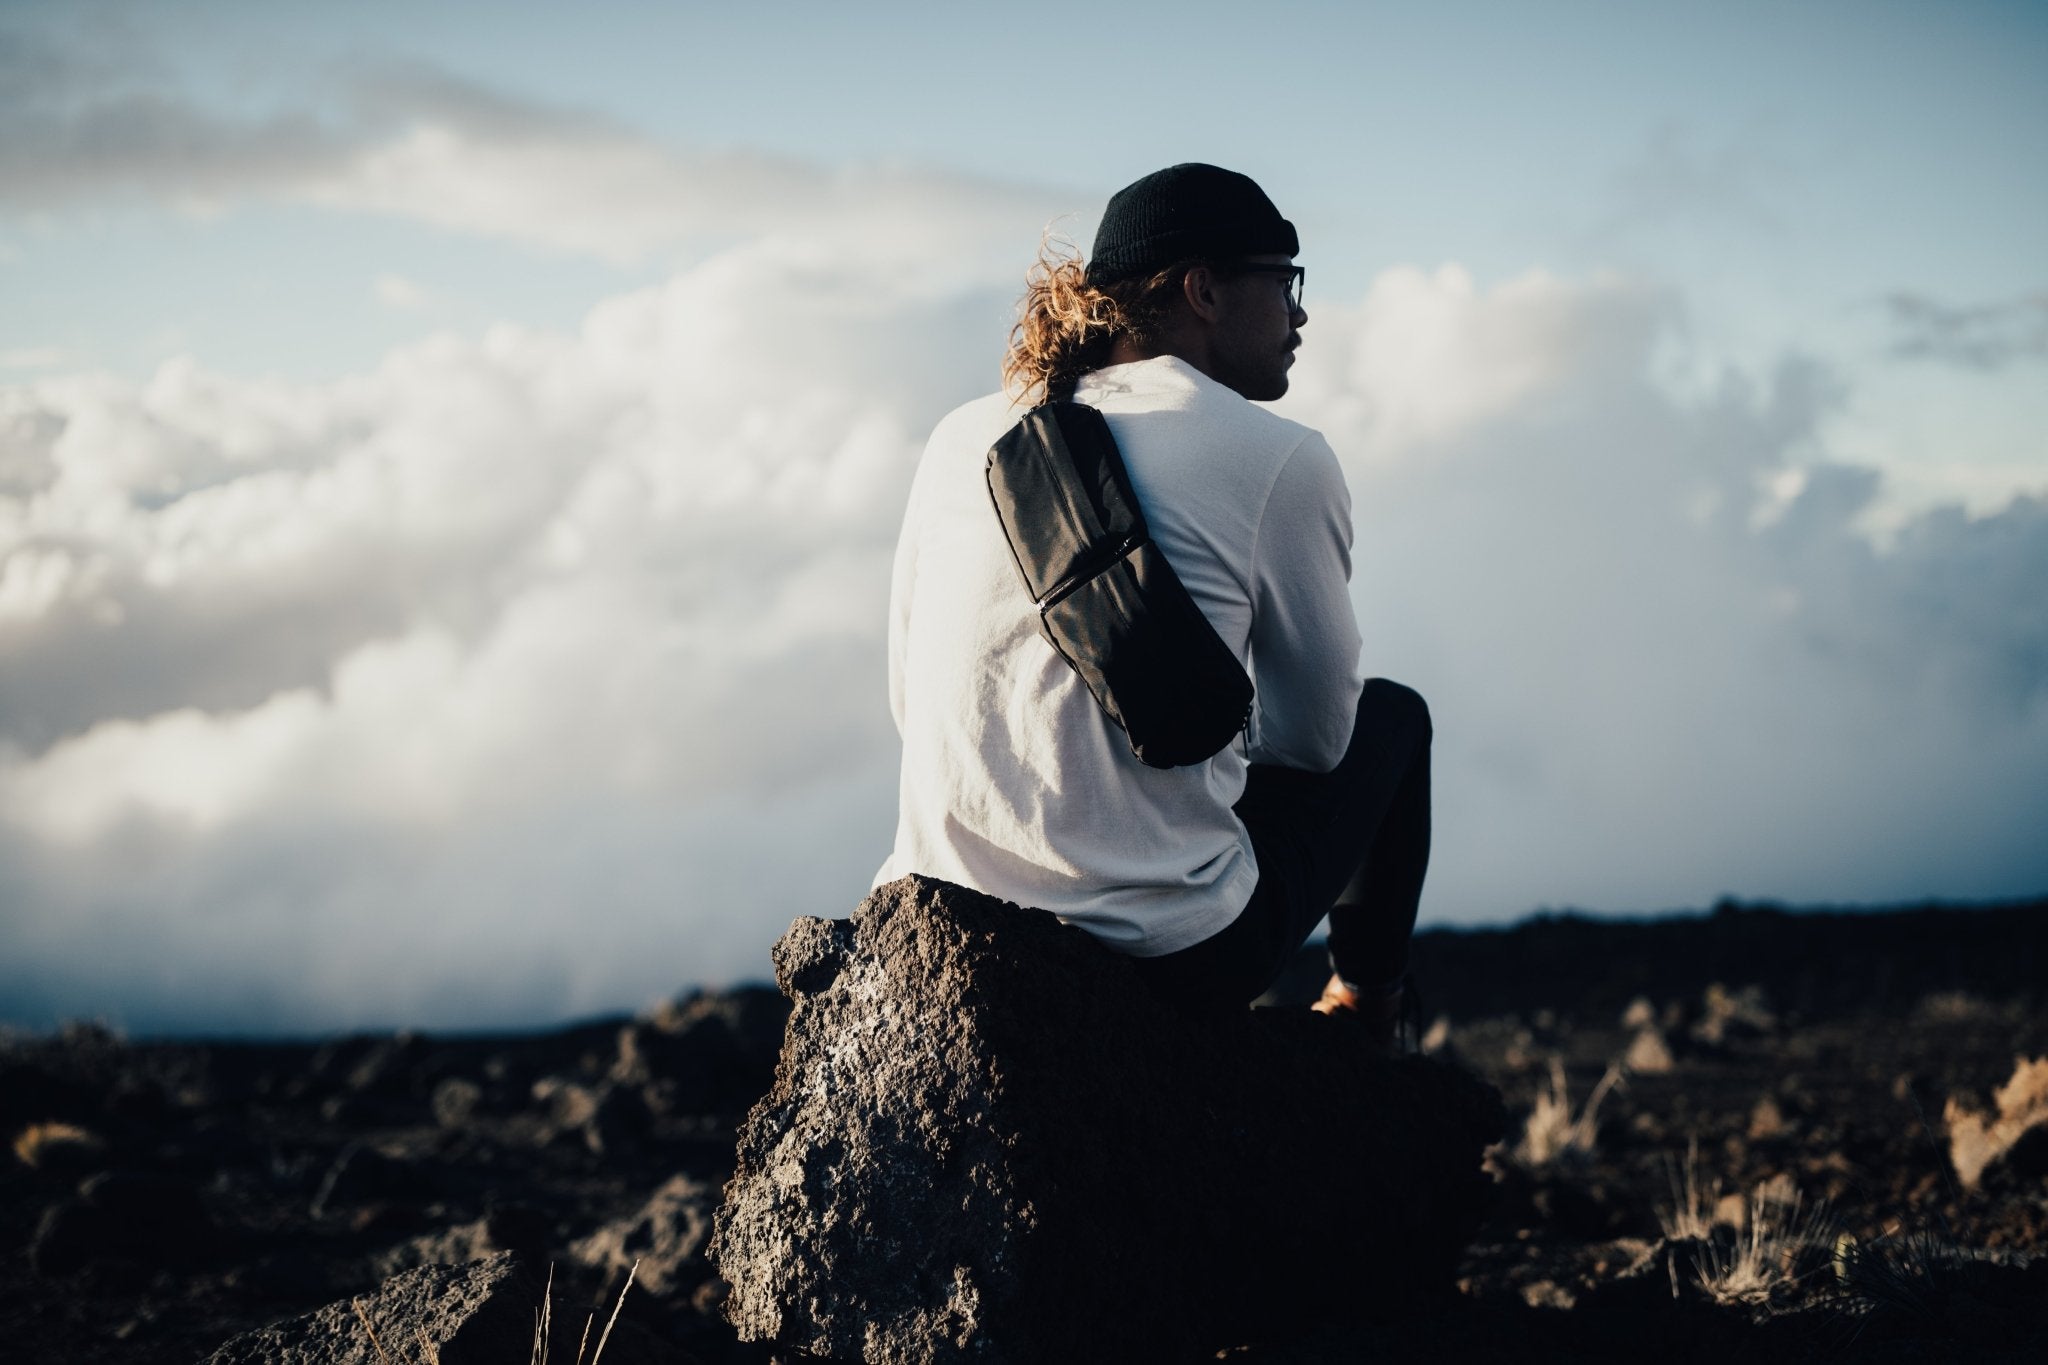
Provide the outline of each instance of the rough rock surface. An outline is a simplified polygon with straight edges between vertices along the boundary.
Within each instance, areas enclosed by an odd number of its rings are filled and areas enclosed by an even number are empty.
[[[486,1217],[409,1239],[370,1259],[370,1266],[380,1280],[423,1265],[461,1265],[505,1252],[516,1252],[528,1264],[545,1263],[550,1231],[548,1220],[528,1207],[513,1205],[492,1210]]]
[[[489,1365],[528,1358],[534,1341],[534,1312],[542,1292],[521,1270],[512,1254],[506,1253],[463,1266],[426,1266],[391,1278],[372,1294],[237,1336],[216,1350],[203,1365],[380,1365],[385,1358],[429,1358],[441,1365]]]
[[[666,1295],[693,1288],[710,1274],[702,1258],[710,1234],[713,1211],[717,1201],[716,1187],[679,1173],[664,1183],[635,1215],[604,1226],[571,1246],[571,1254],[583,1263],[621,1280],[637,1264],[634,1282],[657,1294]]]
[[[1490,1196],[1481,1153],[1506,1127],[1496,1092],[1462,1072],[1426,1059],[1375,1060],[1354,1021],[1295,1010],[1192,1012],[1153,996],[1126,961],[1055,918],[935,881],[909,877],[876,890],[849,921],[798,920],[774,950],[779,983],[795,1002],[774,1084],[741,1130],[737,1171],[716,1220],[712,1258],[732,1288],[725,1311],[745,1339],[782,1341],[825,1356],[878,1362],[1166,1358],[1288,1330],[1331,1313],[1383,1311],[1449,1287],[1453,1269]]]
[[[420,1360],[438,1365],[510,1365],[541,1358],[537,1315],[548,1285],[528,1271],[515,1253],[504,1252],[460,1265],[428,1265],[396,1275],[369,1294],[330,1304],[312,1313],[238,1335],[217,1349],[201,1365],[395,1365]],[[662,1342],[632,1322],[613,1322],[610,1337],[600,1338],[606,1315],[572,1306],[559,1292],[553,1296],[545,1358],[574,1360],[581,1345],[586,1355],[603,1339],[603,1365],[691,1365],[693,1357],[676,1345]]]

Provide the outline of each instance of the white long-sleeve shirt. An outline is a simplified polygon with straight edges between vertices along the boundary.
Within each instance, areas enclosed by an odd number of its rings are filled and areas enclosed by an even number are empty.
[[[1227,926],[1245,905],[1259,874],[1248,836],[1231,809],[1243,791],[1248,760],[1327,772],[1345,753],[1362,684],[1357,627],[1348,595],[1352,528],[1348,492],[1335,456],[1318,432],[1265,410],[1172,356],[1102,369],[1083,377],[1075,398],[1104,412],[1154,539],[1214,628],[1251,672],[1257,693],[1249,733],[1203,764],[1167,770],[1142,765],[1075,673],[1039,634],[1037,612],[1012,556],[986,486],[987,450],[1023,413],[1001,392],[957,408],[934,429],[915,477],[894,562],[888,644],[890,705],[903,743],[898,834],[875,883],[918,872],[1057,913],[1126,953],[1151,957],[1191,946]]]

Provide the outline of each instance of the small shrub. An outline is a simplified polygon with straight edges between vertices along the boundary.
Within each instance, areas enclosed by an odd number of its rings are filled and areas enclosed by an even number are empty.
[[[1766,1303],[1780,1288],[1792,1286],[1828,1262],[1835,1249],[1835,1221],[1824,1205],[1805,1211],[1796,1190],[1788,1198],[1768,1184],[1758,1186],[1750,1198],[1746,1227],[1729,1242],[1711,1236],[1701,1242],[1694,1259],[1699,1284],[1712,1300],[1725,1305]]]
[[[1922,1325],[1938,1325],[1942,1322],[1947,1289],[1947,1268],[1959,1258],[1952,1242],[1921,1229],[1863,1241],[1845,1234],[1837,1241],[1833,1262],[1834,1274],[1854,1310],[1865,1312],[1886,1308]]]
[[[1720,1047],[1739,1037],[1767,1035],[1776,1031],[1779,1020],[1766,1001],[1761,986],[1749,985],[1735,991],[1717,982],[1709,985],[1704,995],[1702,1016],[1693,1027],[1693,1036],[1709,1046]]]
[[[1609,1093],[1624,1083],[1624,1070],[1618,1065],[1611,1065],[1590,1094],[1582,1111],[1574,1115],[1562,1059],[1554,1053],[1550,1060],[1550,1085],[1548,1091],[1539,1091],[1514,1154],[1526,1166],[1542,1166],[1560,1158],[1584,1158],[1596,1149],[1598,1108]]]
[[[1674,1203],[1670,1211],[1659,1207],[1657,1214],[1664,1237],[1669,1241],[1691,1240],[1706,1241],[1711,1235],[1714,1224],[1713,1208],[1718,1201],[1718,1183],[1711,1191],[1700,1183],[1698,1169],[1698,1142],[1696,1137],[1689,1141],[1682,1169],[1666,1155],[1665,1160]]]

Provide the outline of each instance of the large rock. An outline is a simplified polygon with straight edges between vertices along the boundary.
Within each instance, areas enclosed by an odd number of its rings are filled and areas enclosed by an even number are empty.
[[[940,882],[911,877],[880,888],[846,921],[798,920],[774,949],[779,983],[795,1003],[772,1090],[750,1113],[715,1228],[711,1256],[732,1289],[725,1311],[746,1340],[777,1340],[830,1357],[885,1362],[1170,1358],[1235,1341],[1286,1334],[1323,1316],[1384,1312],[1443,1289],[1491,1194],[1481,1152],[1506,1130],[1497,1093],[1460,1071],[1424,1058],[1376,1059],[1357,1021],[1298,1011],[1190,1011],[1152,995],[1129,962],[1055,919]]]
[[[400,1362],[428,1361],[438,1365],[504,1365],[537,1359],[576,1360],[579,1341],[593,1349],[603,1342],[602,1365],[691,1365],[693,1357],[631,1322],[616,1321],[605,1339],[606,1310],[570,1306],[558,1292],[552,1303],[545,1352],[538,1338],[538,1317],[546,1286],[523,1267],[514,1253],[506,1252],[463,1265],[428,1265],[393,1276],[370,1295],[331,1304],[307,1315],[238,1335],[217,1349],[201,1365],[396,1365]]]
[[[388,1360],[427,1358],[441,1365],[487,1365],[530,1358],[534,1341],[535,1313],[542,1291],[520,1267],[512,1254],[506,1253],[464,1266],[425,1266],[391,1278],[372,1294],[353,1301],[332,1304],[313,1313],[239,1335],[218,1348],[202,1365],[381,1365]]]

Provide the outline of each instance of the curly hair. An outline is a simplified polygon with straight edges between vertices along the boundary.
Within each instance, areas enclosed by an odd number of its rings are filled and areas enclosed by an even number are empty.
[[[1105,364],[1117,338],[1127,336],[1143,343],[1155,342],[1179,292],[1181,278],[1196,261],[1178,262],[1152,274],[1098,288],[1087,283],[1084,263],[1071,244],[1047,234],[1041,241],[1038,258],[1026,273],[1026,286],[1002,364],[1003,388],[1017,390],[1019,401],[1042,402],[1068,394],[1082,375]]]

